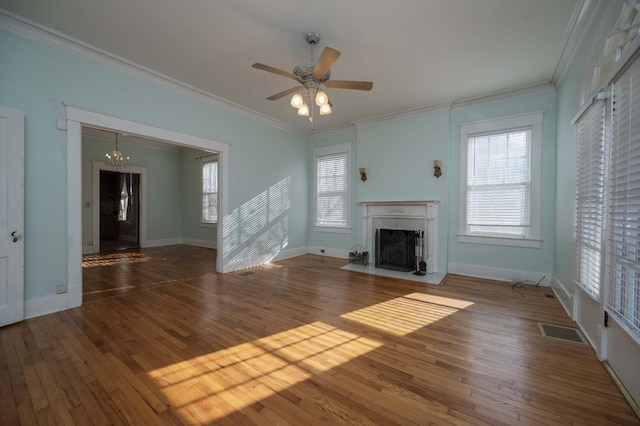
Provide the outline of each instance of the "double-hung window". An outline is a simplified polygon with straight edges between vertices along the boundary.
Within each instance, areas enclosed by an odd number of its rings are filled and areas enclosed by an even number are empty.
[[[460,242],[504,245],[528,247],[540,247],[540,177],[542,112],[537,112],[465,124],[461,126],[461,163],[459,237]]]
[[[608,226],[606,230],[608,239],[607,261],[608,285],[607,307],[612,314],[640,343],[640,109],[640,60],[636,60],[613,84],[613,99],[614,105],[612,114],[611,143],[608,176]]]
[[[217,224],[218,180],[218,165],[217,158],[213,157],[206,157],[201,161],[202,191],[202,213],[201,220],[203,224]]]
[[[322,230],[338,232],[350,232],[350,212],[351,196],[350,171],[351,167],[350,148],[349,144],[338,145],[325,147],[314,150],[314,175],[315,183],[314,212],[314,222],[315,230]]]
[[[574,278],[577,285],[581,287],[595,300],[599,300],[600,296],[603,266],[602,261],[602,254],[604,245],[603,236],[604,212],[605,138],[605,102],[597,101],[577,120],[576,201],[575,234],[574,238],[575,244],[576,273]]]

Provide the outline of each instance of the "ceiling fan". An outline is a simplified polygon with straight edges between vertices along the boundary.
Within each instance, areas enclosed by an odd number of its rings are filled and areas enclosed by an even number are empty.
[[[311,62],[298,65],[294,68],[292,73],[259,63],[254,63],[252,67],[296,80],[300,85],[269,96],[267,100],[276,100],[293,93],[295,93],[291,99],[291,105],[298,110],[298,115],[308,116],[313,130],[314,100],[321,115],[330,115],[332,105],[325,92],[320,89],[321,85],[331,88],[361,90],[370,91],[374,83],[365,81],[330,80],[331,74],[330,68],[342,53],[330,47],[325,47],[317,61],[313,63],[313,48],[320,40],[319,34],[311,32],[306,35],[305,39],[311,47]]]

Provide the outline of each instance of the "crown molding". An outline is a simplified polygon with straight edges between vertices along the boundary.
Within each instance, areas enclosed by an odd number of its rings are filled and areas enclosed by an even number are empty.
[[[594,20],[598,15],[598,10],[600,3],[596,0],[580,0],[575,7],[564,35],[560,50],[557,57],[555,69],[552,75],[551,82],[556,85],[563,78],[574,58],[577,51],[582,44]],[[609,2],[606,7],[615,6],[615,2]]]
[[[93,62],[110,68],[122,73],[145,81],[178,94],[238,115],[243,117],[301,137],[308,138],[309,133],[285,123],[194,87],[96,47],[65,34],[0,8],[0,28],[24,37]]]
[[[451,106],[452,109],[467,107],[476,104],[496,101],[505,100],[511,98],[539,94],[547,92],[554,92],[556,89],[554,85],[550,83],[542,83],[539,84],[528,86],[507,91],[493,93],[474,98],[463,99],[459,101],[455,101]]]

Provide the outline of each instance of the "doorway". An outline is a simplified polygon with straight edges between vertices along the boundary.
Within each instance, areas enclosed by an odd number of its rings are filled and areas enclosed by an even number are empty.
[[[129,173],[100,170],[100,224],[100,251],[122,250],[140,247],[140,175],[136,173]]]

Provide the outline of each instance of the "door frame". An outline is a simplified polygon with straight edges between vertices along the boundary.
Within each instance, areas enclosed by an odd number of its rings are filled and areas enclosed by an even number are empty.
[[[224,231],[227,214],[228,186],[228,159],[230,148],[228,143],[218,141],[121,117],[84,107],[62,102],[67,112],[66,120],[59,120],[58,127],[67,131],[67,271],[68,275],[67,308],[79,307],[82,303],[82,125],[131,134],[179,145],[218,153],[219,179],[218,214],[216,270],[221,273],[225,272],[225,265],[223,261]]]
[[[107,166],[103,161],[92,160],[93,168],[92,177],[93,175],[92,196],[92,239],[93,245],[90,251],[85,251],[85,253],[98,253],[100,250],[100,171],[111,171],[123,173],[122,170]],[[147,168],[143,166],[132,166],[127,169],[127,173],[139,174],[139,194],[138,227],[138,243],[139,247],[147,247]]]

